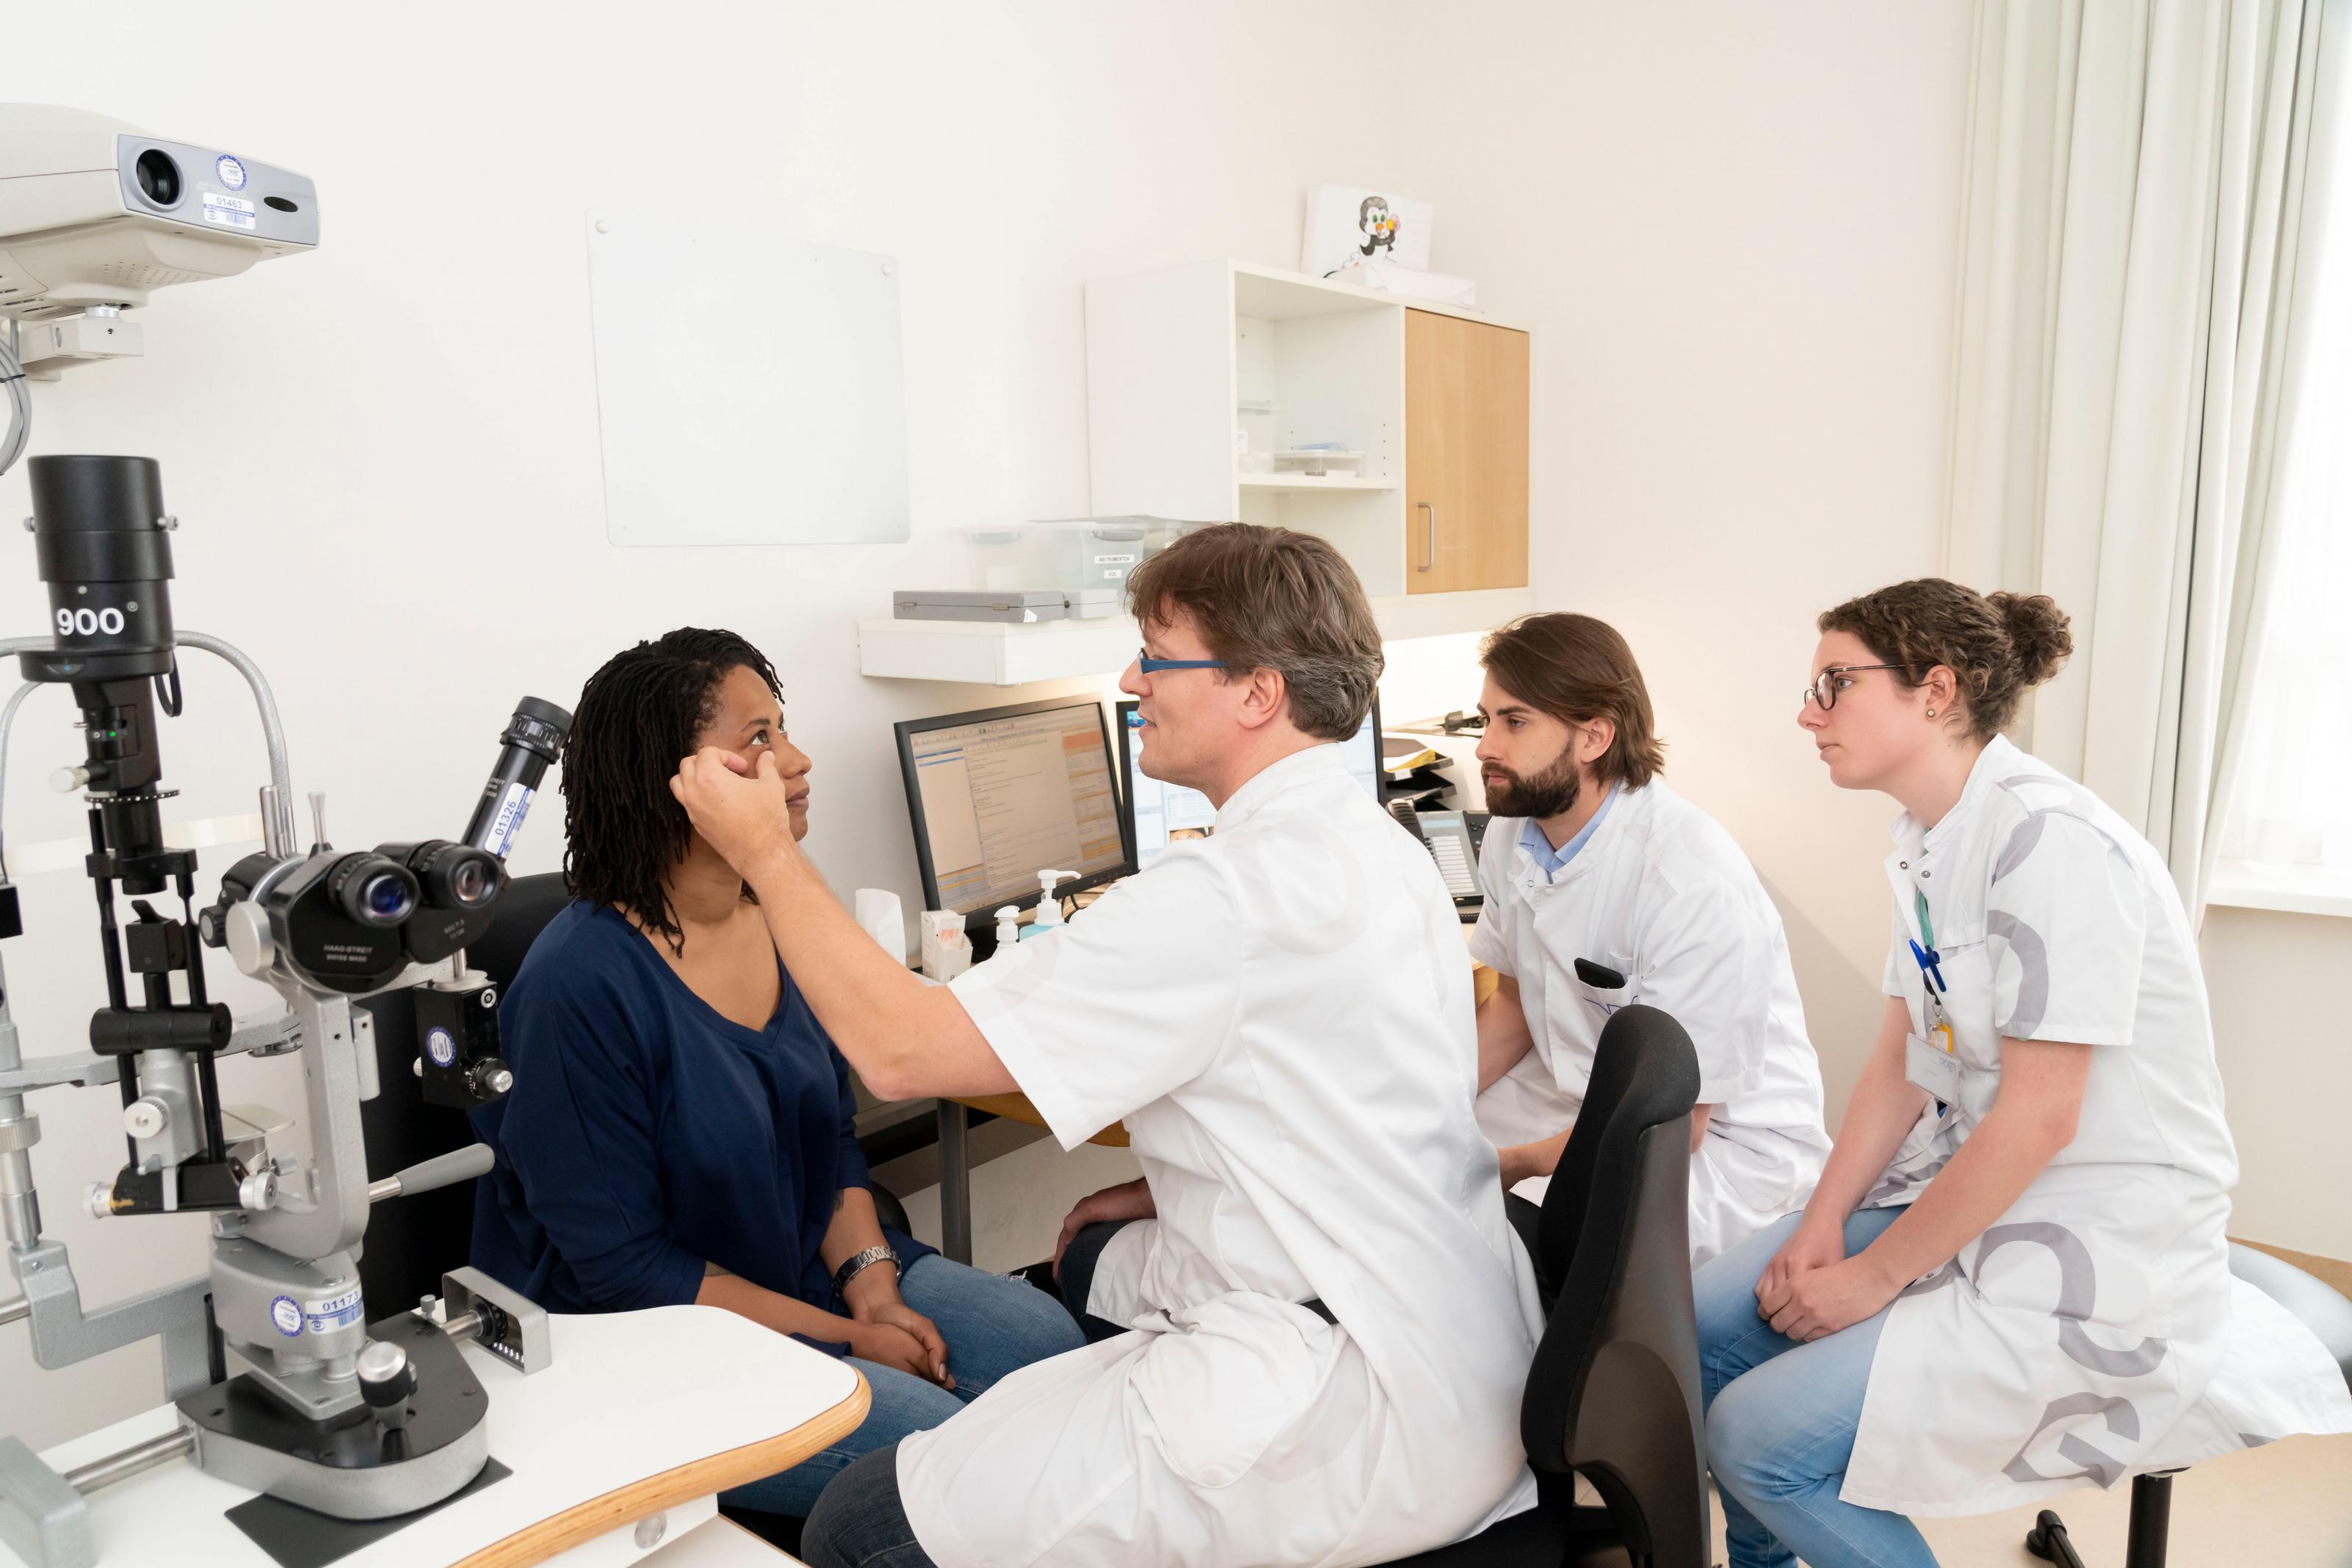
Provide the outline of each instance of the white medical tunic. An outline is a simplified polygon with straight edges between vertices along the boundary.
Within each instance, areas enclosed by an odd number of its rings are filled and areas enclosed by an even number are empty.
[[[1457,1539],[1534,1503],[1517,1420],[1540,1320],[1531,1271],[1503,1213],[1496,1155],[1475,1124],[1475,1011],[1454,910],[1428,852],[1367,798],[1336,747],[1318,746],[1274,764],[1228,800],[1209,839],[1178,843],[1060,932],[1024,942],[952,982],[975,1023],[1066,1148],[1123,1118],[1159,1216],[1124,1229],[1099,1257],[1088,1310],[1134,1331],[1018,1371],[946,1423],[901,1443],[897,1468],[909,1523],[929,1556],[957,1568],[1129,1564],[1378,1563]],[[1337,1327],[1299,1303],[1320,1299]]]
[[[2168,870],[2148,843],[2087,789],[1999,737],[1977,760],[1959,802],[1931,830],[1906,813],[1886,864],[1895,908],[1885,989],[1911,1008],[1916,1034],[1932,1027],[1913,940],[1935,951],[1958,1068],[1948,1105],[1931,1097],[1864,1207],[1908,1204],[1949,1161],[1999,1097],[2003,1039],[2083,1043],[2093,1049],[2075,1138],[1985,1233],[1895,1300],[1879,1339],[1842,1499],[1854,1504],[1924,1516],[1969,1514],[2019,1506],[2092,1480],[2102,1486],[2295,1433],[2352,1430],[2352,1399],[2326,1349],[2283,1308],[2228,1273],[2225,1229],[2237,1168],[2195,939]]]
[[[1667,1011],[1690,1035],[1700,1066],[1699,1103],[1716,1106],[1690,1169],[1690,1238],[1695,1266],[1801,1206],[1818,1181],[1828,1151],[1820,1068],[1808,1037],[1781,920],[1744,853],[1718,823],[1659,781],[1618,795],[1578,855],[1551,877],[1521,841],[1523,819],[1495,818],[1485,837],[1479,870],[1486,901],[1470,944],[1474,957],[1516,980],[1534,1048],[1477,1100],[1477,1119],[1490,1139],[1504,1147],[1556,1136],[1575,1120],[1587,1090],[1601,1029],[1618,1008],[1639,1002]],[[1623,987],[1595,987],[1575,972],[1579,957],[1623,977]],[[1538,1203],[1549,1179],[1537,1177],[1514,1189]]]

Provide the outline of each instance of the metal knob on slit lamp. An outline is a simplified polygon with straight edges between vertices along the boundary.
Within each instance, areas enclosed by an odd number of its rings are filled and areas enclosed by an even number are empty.
[[[417,1375],[404,1348],[388,1342],[373,1339],[358,1355],[356,1366],[362,1398],[380,1425],[392,1430],[405,1427],[413,1411],[408,1402],[417,1389]]]

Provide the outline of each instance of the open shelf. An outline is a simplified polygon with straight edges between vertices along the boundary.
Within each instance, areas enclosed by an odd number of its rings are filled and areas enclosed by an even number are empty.
[[[1135,657],[1141,635],[1132,617],[1121,616],[1029,624],[867,618],[857,622],[859,672],[867,676],[1010,686],[1045,680],[1115,675]],[[1374,598],[1371,604],[1383,637],[1391,640],[1483,631],[1534,609],[1533,593],[1526,588]]]
[[[1341,475],[1313,476],[1302,473],[1244,473],[1236,475],[1236,484],[1244,489],[1260,489],[1281,493],[1299,493],[1316,491],[1392,491],[1398,488],[1398,480],[1390,477]]]

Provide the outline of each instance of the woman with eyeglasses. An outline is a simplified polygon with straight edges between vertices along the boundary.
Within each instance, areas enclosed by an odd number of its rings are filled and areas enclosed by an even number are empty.
[[[1837,787],[1882,791],[1903,808],[1885,867],[1893,900],[1884,1019],[1810,1205],[1699,1269],[1695,1280],[1708,1445],[1734,1567],[1909,1568],[1936,1562],[1910,1517],[1989,1512],[2296,1432],[2352,1430],[2352,1402],[2324,1348],[2280,1307],[2230,1279],[2224,1234],[2236,1167],[2193,931],[2162,858],[2095,794],[2003,738],[2021,696],[2055,673],[2072,650],[2068,619],[2048,597],[1976,591],[1933,578],[1885,588],[1827,611],[1798,719]]]

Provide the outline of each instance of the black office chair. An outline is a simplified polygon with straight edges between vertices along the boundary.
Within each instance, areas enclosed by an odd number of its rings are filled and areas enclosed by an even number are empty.
[[[465,1182],[386,1203],[372,1212],[359,1268],[370,1320],[411,1308],[425,1293],[438,1293],[443,1272],[464,1264],[469,1250],[477,1183]],[[373,1017],[381,1093],[361,1108],[369,1172],[381,1176],[475,1142],[468,1118],[456,1110],[424,1103],[417,1091],[414,1065],[418,1047],[413,998],[406,988],[362,1001]],[[467,951],[468,964],[485,973],[501,991],[510,985],[541,932],[571,900],[560,873],[516,877],[501,895],[490,930]],[[905,1233],[910,1230],[903,1205],[878,1186],[873,1194],[882,1222]]]
[[[2283,1305],[2314,1332],[2332,1355],[2348,1385],[2352,1385],[2352,1301],[2315,1278],[2271,1255],[2231,1243],[2228,1255],[2231,1272]],[[2176,1471],[2140,1474],[2133,1479],[2125,1561],[2126,1568],[2165,1568],[2168,1550],[2171,1483]],[[2058,1513],[2044,1509],[2025,1541],[2029,1552],[2065,1568],[2084,1568]]]
[[[1587,1095],[1542,1204],[1536,1255],[1538,1274],[1553,1303],[1528,1378],[1521,1412],[1522,1441],[1538,1479],[1539,1505],[1465,1541],[1406,1559],[1391,1568],[1560,1568],[1616,1563],[1632,1568],[1708,1568],[1709,1524],[1687,1221],[1689,1123],[1700,1082],[1689,1037],[1665,1012],[1635,1005],[1617,1011],[1601,1033]],[[1597,1510],[1573,1504],[1573,1476],[1588,1479],[1605,1504]]]

